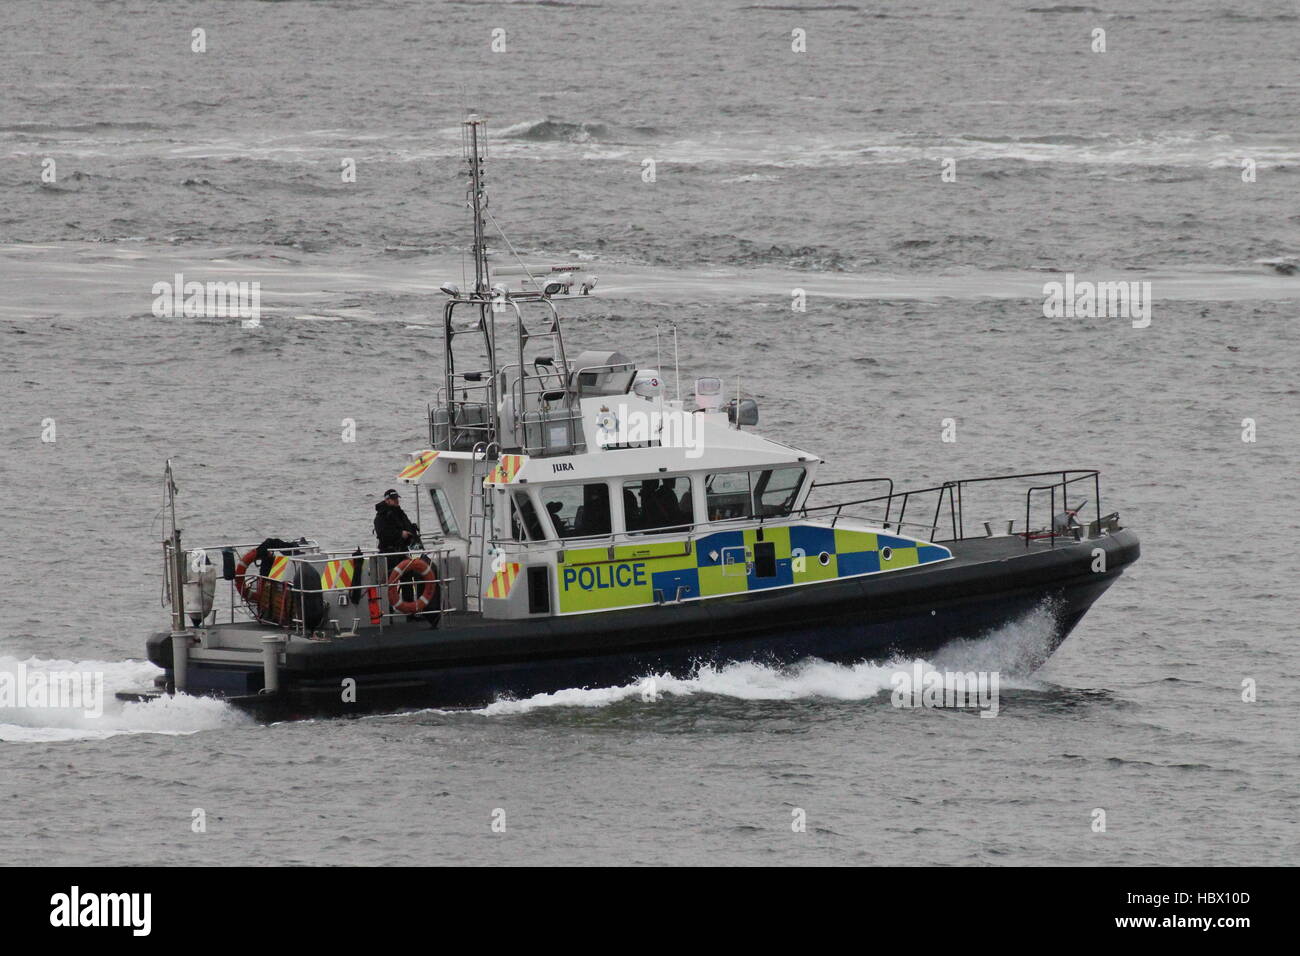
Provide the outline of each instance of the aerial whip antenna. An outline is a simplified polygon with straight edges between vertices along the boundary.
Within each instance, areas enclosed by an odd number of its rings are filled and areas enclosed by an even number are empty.
[[[473,220],[473,251],[475,263],[475,293],[487,294],[490,290],[490,278],[486,250],[484,216],[486,202],[483,181],[483,164],[485,157],[480,151],[479,140],[479,131],[486,123],[475,114],[471,114],[464,123],[467,133],[467,159],[470,169],[469,201]]]

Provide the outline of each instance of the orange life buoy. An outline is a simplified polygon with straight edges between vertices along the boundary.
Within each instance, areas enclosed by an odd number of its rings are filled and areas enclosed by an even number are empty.
[[[437,581],[430,564],[421,558],[413,557],[404,560],[392,570],[388,578],[388,596],[389,604],[395,611],[406,614],[417,614],[427,610],[437,593]],[[411,601],[402,601],[400,591],[401,577],[408,571],[416,575],[424,584],[416,598]]]
[[[254,576],[251,582],[247,581],[245,575],[256,558],[258,548],[251,548],[237,560],[235,569],[234,584],[239,595],[247,601],[251,602],[256,599],[260,577]]]

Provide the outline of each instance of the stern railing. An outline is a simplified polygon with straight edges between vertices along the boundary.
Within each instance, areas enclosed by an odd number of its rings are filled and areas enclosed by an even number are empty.
[[[259,543],[227,544],[182,549],[185,571],[183,599],[187,623],[202,627],[255,621],[281,628],[299,637],[347,637],[364,627],[383,629],[397,619],[407,617],[407,612],[397,610],[390,599],[389,567],[408,558],[421,558],[430,563],[438,599],[419,616],[441,615],[452,608],[453,588],[462,577],[453,564],[453,548],[431,547],[413,551],[384,552],[373,549],[326,551],[309,539],[283,549],[267,549],[274,562],[278,557],[286,560],[275,578],[261,573],[255,558],[240,575],[237,571],[240,558]],[[362,560],[361,578],[328,588],[320,578],[327,562],[346,562]],[[403,602],[425,585],[424,579],[396,581]],[[372,588],[379,610],[377,623],[369,609]],[[171,560],[171,544],[164,541],[164,560]],[[305,586],[310,580],[308,569],[316,575],[316,587]],[[351,614],[337,614],[341,607],[356,607]],[[205,583],[211,583],[211,596],[203,594]],[[310,615],[306,610],[318,599]]]

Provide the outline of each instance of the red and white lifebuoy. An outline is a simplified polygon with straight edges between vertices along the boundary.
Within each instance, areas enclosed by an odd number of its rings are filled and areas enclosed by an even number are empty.
[[[392,570],[388,578],[388,602],[395,611],[406,614],[417,614],[426,610],[434,600],[438,592],[437,580],[429,563],[419,557],[413,557],[404,560]],[[416,579],[425,583],[413,601],[401,601],[401,577],[408,572],[417,575]]]
[[[251,603],[256,600],[260,581],[260,577],[255,574],[250,581],[246,579],[246,574],[249,568],[256,561],[257,548],[252,548],[239,558],[235,566],[234,585],[241,598]]]

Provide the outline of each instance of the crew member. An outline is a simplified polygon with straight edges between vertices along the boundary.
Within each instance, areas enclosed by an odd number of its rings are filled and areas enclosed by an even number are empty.
[[[379,550],[387,554],[386,566],[390,574],[395,567],[406,558],[410,545],[419,537],[419,529],[409,518],[400,505],[400,494],[394,489],[388,489],[384,494],[384,499],[375,506],[374,531],[378,540]]]

